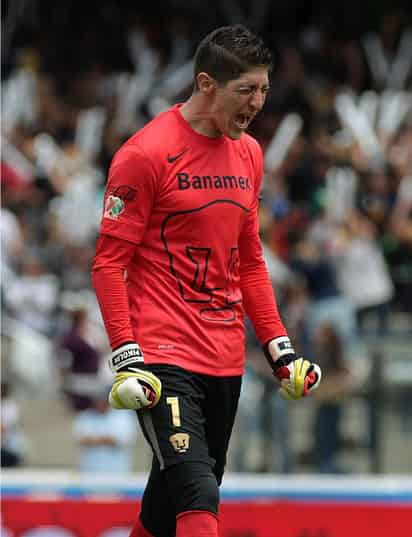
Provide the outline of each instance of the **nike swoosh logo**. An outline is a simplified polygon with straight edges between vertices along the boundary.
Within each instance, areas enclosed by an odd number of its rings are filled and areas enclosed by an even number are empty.
[[[167,159],[168,162],[171,163],[175,162],[178,159],[189,149],[187,148],[185,148],[185,149],[176,155],[174,156],[170,156],[170,154],[168,154]]]

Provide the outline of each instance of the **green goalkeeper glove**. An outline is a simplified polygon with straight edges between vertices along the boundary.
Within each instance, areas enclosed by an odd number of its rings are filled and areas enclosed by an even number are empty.
[[[115,375],[114,382],[109,395],[109,402],[112,408],[117,409],[128,409],[137,410],[154,407],[160,399],[161,393],[161,382],[159,378],[145,369],[143,355],[142,351],[136,343],[127,343],[114,350],[109,361],[109,365],[112,371]]]
[[[282,336],[269,341],[264,347],[264,353],[272,368],[275,377],[279,380],[281,385],[280,390],[281,397],[288,400],[296,400],[308,395],[319,386],[322,376],[320,366],[302,358],[297,358],[290,341],[287,336]]]

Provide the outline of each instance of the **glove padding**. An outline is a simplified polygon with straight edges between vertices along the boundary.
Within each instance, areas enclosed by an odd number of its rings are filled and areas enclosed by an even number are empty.
[[[112,388],[109,395],[109,402],[112,408],[117,409],[126,409],[139,410],[143,408],[150,408],[156,405],[160,399],[161,393],[161,383],[160,379],[150,372],[135,368],[128,368],[127,372],[121,372],[116,374]]]
[[[291,360],[288,364],[282,365],[274,370],[275,377],[279,379],[281,383],[280,392],[281,397],[288,400],[297,400],[308,395],[319,386],[321,379],[321,371],[320,366],[302,358]]]
[[[262,347],[266,358],[273,371],[274,376],[281,382],[280,393],[281,397],[288,400],[297,400],[309,394],[319,386],[321,379],[321,370],[318,365],[302,358],[297,359],[291,343],[287,336],[280,336],[269,341]]]
[[[123,345],[114,351],[109,361],[109,365],[115,376],[114,382],[109,395],[109,403],[112,408],[117,409],[126,409],[137,410],[154,407],[160,400],[162,387],[160,379],[150,372],[144,369],[144,365],[143,354],[139,346],[135,343],[129,343]]]

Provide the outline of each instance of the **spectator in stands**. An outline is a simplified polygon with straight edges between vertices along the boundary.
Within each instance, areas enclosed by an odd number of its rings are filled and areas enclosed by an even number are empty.
[[[0,240],[2,256],[2,260],[3,280],[2,285],[4,285],[4,280],[9,281],[12,279],[20,261],[20,257],[24,248],[23,238],[20,224],[15,214],[6,207],[0,207]]]
[[[4,291],[5,299],[6,303],[14,318],[19,321],[44,335],[50,336],[53,332],[54,320],[54,316],[56,312],[58,296],[58,281],[55,275],[50,272],[38,253],[26,250],[22,264],[21,273],[18,278],[13,279]]]
[[[384,167],[386,168],[369,169],[360,176],[362,178],[358,192],[358,198],[357,202],[359,210],[375,225],[379,235],[383,234],[388,224],[396,196],[397,182],[396,175],[392,167]]]
[[[310,301],[307,308],[305,322],[308,332],[308,336],[311,341],[323,322],[328,321],[334,324],[346,343],[350,343],[354,336],[356,324],[352,305],[341,293],[338,286],[335,268],[332,262],[325,254],[318,243],[306,234],[296,243],[291,262],[291,266],[305,281]]]
[[[98,388],[92,402],[91,408],[78,413],[74,420],[74,434],[77,444],[79,453],[78,468],[81,472],[124,474],[130,473],[133,468],[133,455],[132,448],[136,440],[136,417],[135,412],[131,411],[118,412],[110,407],[108,401],[108,395],[109,389]]]
[[[412,149],[411,152],[410,175],[403,177],[399,190],[396,202],[389,227],[391,234],[388,238],[388,244],[386,244],[386,254],[391,268],[396,290],[397,301],[403,311],[412,313]],[[412,140],[412,128],[410,139]]]
[[[261,350],[250,326],[247,332],[247,362],[246,369],[242,384],[242,397],[239,402],[238,416],[236,422],[236,430],[233,459],[235,471],[248,472],[264,472],[287,473],[292,472],[294,462],[290,442],[289,412],[288,403],[280,397],[279,393],[273,390],[273,377],[265,364],[261,359]]]
[[[317,469],[322,473],[341,473],[342,469],[337,460],[341,441],[341,432],[340,428],[344,406],[344,398],[350,394],[354,382],[345,358],[343,341],[335,326],[327,322],[323,322],[317,328],[314,339],[314,352],[319,358],[325,372],[325,384],[317,395],[316,400],[319,403],[315,415],[315,435],[314,456]]]
[[[375,322],[373,333],[381,337],[387,333],[387,325],[389,310],[389,305],[394,293],[393,285],[385,259],[376,239],[376,234],[373,224],[359,213],[354,212],[347,220],[335,244],[336,265],[339,283],[344,296],[348,298],[355,307],[360,334],[365,334],[365,322],[370,318],[374,318]]]
[[[1,404],[0,408],[1,412],[1,467],[14,467],[22,465],[24,462],[25,440],[21,427],[19,409],[16,401],[11,392],[11,385],[6,381],[1,381]]]
[[[70,326],[59,342],[58,360],[58,366],[61,373],[63,391],[67,397],[71,408],[75,411],[81,411],[93,407],[94,402],[90,395],[94,390],[99,381],[100,359],[98,349],[87,340],[87,331],[88,311],[85,304],[75,302],[72,304],[65,304],[69,318]]]

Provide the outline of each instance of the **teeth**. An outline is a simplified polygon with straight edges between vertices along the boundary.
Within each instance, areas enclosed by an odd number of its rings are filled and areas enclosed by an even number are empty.
[[[238,115],[235,121],[239,127],[244,128],[247,126],[248,122],[248,117],[242,114],[241,114],[239,115]]]

